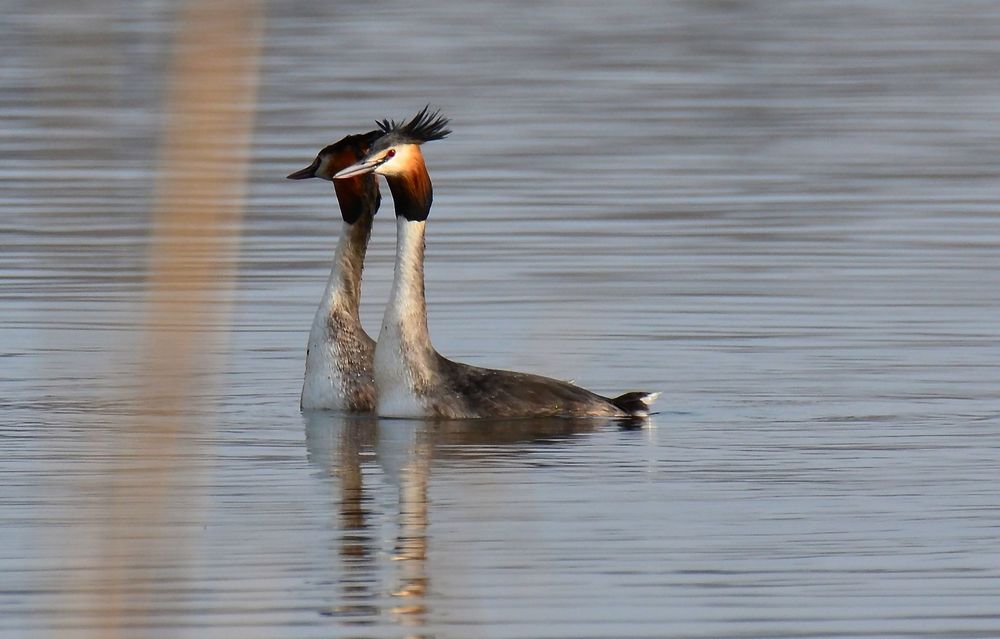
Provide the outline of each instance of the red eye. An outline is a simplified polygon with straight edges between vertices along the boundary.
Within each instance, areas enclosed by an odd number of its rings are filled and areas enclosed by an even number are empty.
[[[386,159],[394,157],[396,153],[394,149],[389,149],[384,157],[388,158]]]

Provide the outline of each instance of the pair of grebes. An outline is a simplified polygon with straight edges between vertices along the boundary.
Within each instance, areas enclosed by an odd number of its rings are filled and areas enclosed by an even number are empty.
[[[310,333],[301,403],[302,409],[332,409],[406,418],[643,417],[659,393],[631,392],[610,399],[564,381],[531,374],[483,368],[451,361],[435,351],[428,332],[424,287],[425,228],[432,202],[432,185],[419,145],[448,136],[448,119],[426,107],[408,121],[382,120],[375,131],[349,136],[321,150],[311,166],[289,175],[288,179],[322,178],[333,182],[343,221],[330,278]],[[392,195],[397,223],[397,240],[393,282],[377,342],[362,328],[359,312],[363,263],[380,197],[376,174],[385,177]]]

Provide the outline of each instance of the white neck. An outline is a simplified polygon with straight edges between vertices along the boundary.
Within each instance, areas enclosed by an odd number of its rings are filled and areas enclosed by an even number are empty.
[[[363,263],[372,222],[372,215],[366,215],[353,224],[343,224],[327,286],[314,318],[310,334],[301,402],[302,408],[371,409],[375,391],[371,375],[373,342],[363,329],[359,315],[360,288]]]
[[[371,229],[372,216],[363,216],[355,224],[343,222],[334,257],[333,264],[318,314],[328,315],[333,311],[344,313],[352,317],[359,318],[360,293],[363,264]]]
[[[378,411],[380,416],[403,417],[421,417],[427,414],[424,403],[426,394],[436,383],[436,355],[429,338],[425,303],[423,270],[425,222],[411,221],[397,216],[397,246],[393,286],[384,314],[374,356],[374,377],[378,392]]]
[[[385,310],[383,322],[383,331],[387,326],[398,329],[403,339],[408,342],[430,344],[427,323],[424,283],[425,222],[409,221],[402,217],[397,217],[397,241],[394,277],[390,298]]]

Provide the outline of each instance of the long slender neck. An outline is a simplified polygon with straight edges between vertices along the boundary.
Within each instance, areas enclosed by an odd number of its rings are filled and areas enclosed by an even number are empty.
[[[410,221],[403,217],[397,217],[397,239],[394,277],[390,298],[385,310],[383,329],[398,330],[403,341],[415,344],[424,344],[429,347],[430,343],[427,321],[424,280],[425,221]]]
[[[327,312],[333,309],[347,313],[354,317],[359,317],[359,311],[363,265],[373,223],[373,214],[367,213],[362,215],[353,223],[343,222],[335,253],[333,264],[325,293],[323,306]]]
[[[405,171],[386,176],[393,198],[397,224],[397,243],[393,285],[385,315],[386,320],[401,325],[401,336],[430,344],[427,326],[424,280],[425,227],[432,201],[432,185],[419,150],[415,145],[410,151],[410,162]]]
[[[393,285],[384,315],[375,355],[376,378],[382,368],[378,362],[386,362],[390,370],[397,367],[402,361],[412,381],[421,385],[429,380],[436,354],[430,340],[427,321],[424,278],[425,226],[431,203],[431,183],[417,149],[415,149],[418,161],[410,164],[407,171],[385,176],[393,195],[397,225],[397,241]]]
[[[359,311],[363,264],[373,224],[373,218],[379,208],[380,198],[376,176],[370,175],[349,180],[333,182],[343,222],[328,283],[320,309],[321,314],[328,314],[334,311],[347,314],[357,320],[360,326]]]

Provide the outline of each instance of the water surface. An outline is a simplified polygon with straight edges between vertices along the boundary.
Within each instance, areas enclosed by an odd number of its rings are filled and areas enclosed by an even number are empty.
[[[170,420],[133,400],[141,351],[160,132],[176,6],[172,2],[8,3],[0,36],[0,183],[0,347],[0,634],[6,637],[104,636],[110,613],[123,636],[260,637],[994,637],[1000,634],[1000,492],[995,479],[1000,460],[1000,180],[1000,11],[993,2],[827,1],[438,3],[418,9],[403,2],[313,6],[274,1],[266,5],[250,186],[238,243],[216,256],[220,268],[237,269],[233,288],[182,330],[205,335],[217,368],[205,371],[175,438],[161,442],[166,466],[148,467],[130,443],[135,431],[156,432]],[[427,290],[432,334],[440,352],[463,361],[569,378],[597,391],[662,390],[661,411],[639,430],[609,422],[433,423],[299,413],[297,406],[307,332],[327,274],[338,224],[329,184],[283,180],[332,139],[368,128],[375,117],[405,117],[429,101],[453,117],[453,136],[424,148],[436,189],[428,233]],[[387,188],[365,272],[363,320],[375,333],[391,278],[394,228]]]

